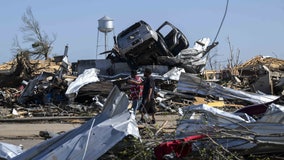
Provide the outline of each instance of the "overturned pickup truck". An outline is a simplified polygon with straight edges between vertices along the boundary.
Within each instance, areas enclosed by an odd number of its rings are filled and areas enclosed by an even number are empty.
[[[206,54],[219,43],[214,42],[209,46],[210,40],[209,38],[203,38],[199,40],[195,43],[193,48],[189,48],[189,42],[185,35],[177,28],[169,22],[165,21],[156,31],[152,29],[150,25],[145,22],[141,20],[142,21],[137,22],[121,32],[115,38],[115,47],[110,51],[105,52],[101,54],[111,53],[106,58],[112,60],[112,62],[119,62],[123,61],[128,63],[130,67],[136,69],[143,65],[166,65],[170,67],[180,67],[185,68],[186,71],[195,73],[200,72],[205,65]]]

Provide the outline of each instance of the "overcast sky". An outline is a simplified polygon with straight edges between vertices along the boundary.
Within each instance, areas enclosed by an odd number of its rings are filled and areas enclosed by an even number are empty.
[[[41,29],[51,37],[54,33],[56,37],[51,55],[63,55],[65,44],[69,45],[68,57],[71,62],[84,59],[105,58],[103,57],[97,57],[96,53],[104,50],[104,34],[98,31],[98,20],[104,16],[108,16],[114,20],[114,28],[113,32],[108,33],[108,48],[113,47],[113,42],[112,37],[139,20],[143,20],[149,24],[153,29],[157,29],[164,21],[169,21],[181,30],[186,36],[190,43],[191,48],[195,41],[204,37],[209,37],[213,42],[224,14],[227,1],[223,0],[214,1],[212,0],[180,0],[176,1],[168,0],[146,0],[142,1],[112,0],[107,1],[89,0],[74,1],[68,0],[48,0],[44,1],[36,0],[10,0],[8,1],[2,1],[0,7],[0,63],[10,61],[13,57],[11,50],[15,37],[17,36],[21,46],[27,46],[23,41],[23,36],[19,28],[23,26],[22,18],[28,7],[31,7],[34,17],[39,23]],[[226,17],[217,39],[219,45],[209,54],[217,54],[216,60],[220,61],[227,61],[229,53],[228,38],[229,38],[235,52],[240,49],[240,59],[244,62],[252,58],[257,55],[271,56],[284,59],[283,39],[284,37],[284,0],[230,0]]]

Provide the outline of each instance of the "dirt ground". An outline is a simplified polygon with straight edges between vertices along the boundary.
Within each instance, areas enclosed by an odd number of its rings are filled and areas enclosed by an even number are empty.
[[[70,122],[45,122],[37,121],[35,122],[24,122],[19,123],[11,122],[0,123],[1,132],[0,133],[0,142],[10,143],[16,145],[23,145],[24,149],[28,149],[45,140],[44,138],[39,136],[39,131],[48,131],[54,133],[65,132],[69,131],[78,127],[84,123],[74,123],[74,121]],[[175,131],[176,125],[176,121],[179,115],[173,114],[169,114],[165,115],[164,113],[162,114],[157,113],[156,118],[156,122],[155,126],[151,125],[152,129],[156,132],[160,132],[171,133]],[[139,124],[138,127],[140,128],[149,127],[149,124]],[[140,114],[138,113],[135,119],[140,120]]]
[[[41,142],[44,141],[44,138],[39,136],[39,132],[42,131],[49,131],[55,133],[57,133],[63,131],[69,131],[81,125],[79,124],[58,123],[50,123],[1,123],[0,126],[1,130],[0,135],[0,141],[16,145],[23,145],[24,149],[28,149]]]

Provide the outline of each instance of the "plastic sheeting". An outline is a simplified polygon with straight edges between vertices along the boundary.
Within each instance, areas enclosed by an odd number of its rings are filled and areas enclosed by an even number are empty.
[[[80,159],[82,160],[97,159],[110,149],[125,137],[131,135],[137,138],[140,138],[139,132],[135,118],[135,115],[127,110],[129,102],[126,94],[122,92],[115,86],[109,95],[103,109],[102,113],[93,118],[81,126],[77,128],[66,133],[48,140],[28,150],[13,159],[19,160],[40,159],[44,160],[65,159],[75,160]]]
[[[99,81],[99,79],[97,75],[99,72],[99,70],[94,68],[89,68],[91,69],[86,69],[83,73],[78,76],[75,81],[71,82],[71,83],[68,87],[65,93],[66,95],[74,93],[77,94],[80,88],[85,85],[90,83]]]

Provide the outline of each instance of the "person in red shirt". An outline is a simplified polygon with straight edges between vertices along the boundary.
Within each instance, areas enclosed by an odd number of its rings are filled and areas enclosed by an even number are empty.
[[[131,108],[133,109],[134,113],[135,114],[138,108],[141,103],[141,100],[143,88],[142,81],[143,81],[141,77],[138,76],[136,70],[132,70],[131,73],[131,78],[127,81],[130,85],[130,97],[132,101],[132,106]]]

